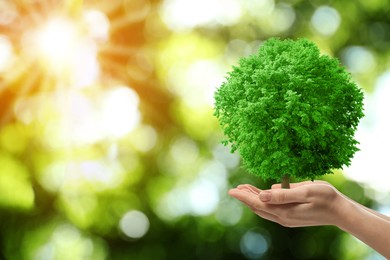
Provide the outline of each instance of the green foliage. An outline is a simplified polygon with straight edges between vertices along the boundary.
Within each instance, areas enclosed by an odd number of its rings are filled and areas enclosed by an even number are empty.
[[[363,93],[351,79],[350,74],[342,67],[337,59],[321,54],[317,46],[306,39],[292,40],[281,40],[273,38],[264,42],[257,54],[242,58],[229,74],[226,80],[215,94],[215,114],[227,138],[223,143],[231,145],[231,152],[238,150],[248,171],[265,179],[280,179],[285,173],[298,178],[313,178],[349,164],[354,154],[358,149],[354,134],[359,121],[363,116]]]

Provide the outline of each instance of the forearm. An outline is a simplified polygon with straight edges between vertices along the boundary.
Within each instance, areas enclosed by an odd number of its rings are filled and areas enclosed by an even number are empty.
[[[355,204],[359,205],[366,210],[375,215],[378,217],[379,217],[389,222],[390,222],[390,217],[380,213],[372,209],[366,207],[357,203],[356,201]]]
[[[340,220],[337,226],[341,229],[351,234],[387,258],[390,258],[390,221],[382,217],[384,215],[379,215],[375,214],[376,212],[369,210],[361,205],[349,200],[345,203],[340,212]]]
[[[347,199],[356,205],[361,207],[375,215],[379,217],[384,219],[385,220],[390,221],[390,217],[380,213],[370,208],[365,207],[365,206],[360,204],[353,200],[343,194],[340,193],[343,197]]]

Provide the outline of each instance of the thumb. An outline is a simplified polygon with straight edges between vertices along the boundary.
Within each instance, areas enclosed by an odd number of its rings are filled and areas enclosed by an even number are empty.
[[[307,202],[307,191],[306,193],[304,189],[294,188],[296,189],[276,189],[261,191],[259,195],[260,200],[263,202],[270,204],[281,204],[298,203],[302,203]]]

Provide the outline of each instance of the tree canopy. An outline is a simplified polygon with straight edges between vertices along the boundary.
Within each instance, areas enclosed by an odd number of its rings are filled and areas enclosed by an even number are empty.
[[[215,94],[215,113],[227,138],[223,144],[231,144],[231,152],[238,150],[248,171],[265,179],[279,179],[285,174],[300,178],[313,178],[350,164],[351,158],[358,149],[354,134],[360,119],[363,115],[363,92],[352,80],[350,75],[337,59],[320,53],[318,47],[307,39],[283,40],[273,38],[264,42],[257,53],[240,59],[239,65],[233,67],[226,80]]]

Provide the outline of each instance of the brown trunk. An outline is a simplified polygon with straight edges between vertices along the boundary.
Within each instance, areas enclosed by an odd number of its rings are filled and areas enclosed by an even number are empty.
[[[284,176],[283,174],[281,187],[284,189],[289,189],[290,187],[290,176],[287,174],[285,174]]]

